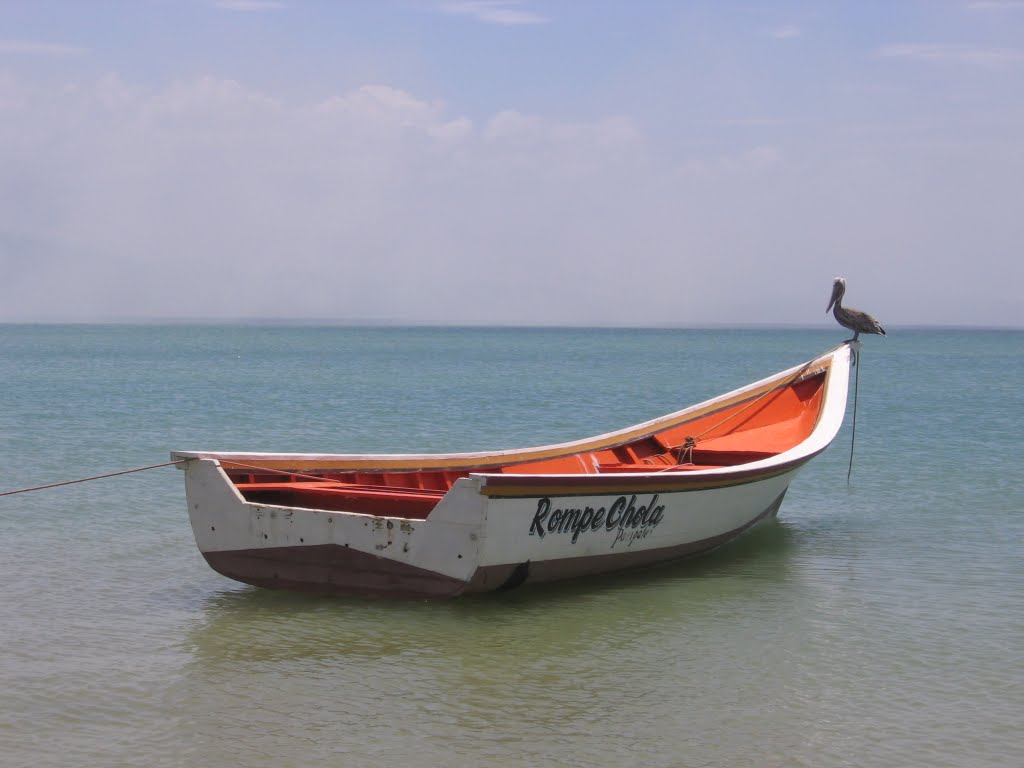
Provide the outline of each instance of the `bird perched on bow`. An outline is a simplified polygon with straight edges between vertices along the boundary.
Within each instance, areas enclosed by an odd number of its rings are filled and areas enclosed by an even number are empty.
[[[855,309],[842,306],[841,301],[846,289],[846,280],[842,277],[838,277],[834,280],[831,298],[826,311],[832,310],[836,321],[842,326],[854,331],[854,335],[851,341],[857,341],[860,333],[876,334],[885,336],[886,332],[879,322],[873,317],[865,312]]]

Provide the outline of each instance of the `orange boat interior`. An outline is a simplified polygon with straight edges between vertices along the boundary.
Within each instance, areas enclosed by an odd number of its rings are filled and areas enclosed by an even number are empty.
[[[444,466],[390,471],[378,462],[363,469],[297,470],[276,459],[261,468],[224,459],[220,463],[247,502],[424,520],[456,480],[476,472],[547,475],[629,473],[658,471],[681,472],[741,465],[776,455],[797,445],[811,434],[821,410],[826,372],[820,371],[720,408],[695,414],[692,418],[673,423],[621,443],[600,439],[571,453],[551,455],[549,449],[526,450],[517,454],[496,456],[493,465],[482,459],[436,462]]]

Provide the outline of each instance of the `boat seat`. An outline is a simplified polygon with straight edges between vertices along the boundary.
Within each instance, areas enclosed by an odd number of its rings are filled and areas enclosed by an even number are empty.
[[[247,501],[254,503],[360,513],[381,516],[419,518],[424,519],[446,493],[440,490],[357,485],[329,481],[313,482],[241,483],[235,486]]]
[[[412,498],[436,501],[445,495],[446,491],[430,489],[358,485],[333,482],[283,482],[281,483],[242,483],[235,485],[243,495],[264,491],[277,492],[291,492],[303,494],[326,494],[356,497],[382,497],[406,499]]]
[[[780,453],[793,447],[807,437],[813,425],[807,426],[799,419],[795,419],[790,422],[743,430],[716,437],[701,438],[697,440],[695,452],[716,453],[738,453],[754,455],[764,458]]]
[[[725,465],[703,464],[658,464],[609,462],[598,465],[601,473],[654,473],[667,474],[679,471],[688,471],[718,468]]]

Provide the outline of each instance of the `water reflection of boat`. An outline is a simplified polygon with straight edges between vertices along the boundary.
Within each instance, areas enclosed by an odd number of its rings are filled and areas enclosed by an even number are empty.
[[[808,362],[700,404],[632,427],[583,440],[535,448],[487,453],[418,455],[262,454],[175,451],[174,459],[183,459],[190,516],[198,546],[210,565],[225,576],[259,586],[326,593],[441,597],[496,590],[650,564],[702,552],[729,541],[762,520],[775,515],[797,470],[828,446],[841,426],[846,404],[852,341]]]
[[[687,625],[721,615],[723,606],[744,603],[781,606],[777,601],[788,592],[773,587],[793,580],[794,550],[799,547],[800,530],[780,521],[758,527],[733,544],[696,560],[668,562],[625,572],[601,574],[586,580],[552,582],[529,589],[477,595],[444,602],[407,601],[325,600],[316,595],[290,593],[240,586],[210,593],[200,603],[201,620],[190,634],[189,648],[205,673],[230,664],[322,660],[332,664],[399,661],[410,654],[455,660],[455,666],[481,673],[495,664],[495,644],[515,646],[519,662],[536,662],[551,651],[532,642],[542,637],[556,639],[567,649],[578,643],[597,643],[610,652],[653,632],[680,633]]]

